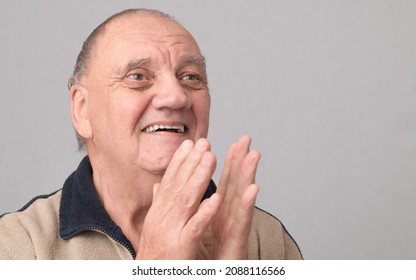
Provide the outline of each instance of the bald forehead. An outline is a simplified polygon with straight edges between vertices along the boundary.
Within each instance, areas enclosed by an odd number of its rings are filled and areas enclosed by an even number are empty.
[[[102,34],[102,38],[116,36],[124,31],[128,30],[143,34],[152,34],[162,36],[179,35],[190,38],[196,46],[197,44],[192,35],[181,25],[178,22],[166,15],[162,15],[147,11],[139,11],[127,14],[115,18],[106,24]]]
[[[148,44],[156,44],[161,43],[174,44],[174,40],[183,45],[186,45],[188,49],[192,49],[192,55],[201,55],[199,47],[192,35],[181,25],[176,21],[168,16],[151,13],[147,11],[139,11],[137,12],[129,13],[115,18],[108,22],[104,27],[101,34],[95,42],[92,59],[99,58],[101,59],[110,52],[125,52],[125,50],[121,50],[123,45],[128,42],[132,42]],[[141,49],[136,50],[140,52]]]

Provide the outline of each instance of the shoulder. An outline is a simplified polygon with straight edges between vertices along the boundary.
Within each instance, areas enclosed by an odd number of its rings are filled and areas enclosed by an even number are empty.
[[[32,259],[36,258],[35,247],[36,243],[43,243],[57,235],[58,235],[59,219],[59,209],[61,194],[61,190],[51,194],[39,196],[34,198],[21,209],[15,212],[3,214],[0,218],[0,259]]]
[[[254,212],[253,219],[252,228],[250,236],[249,253],[249,257],[252,259],[302,259],[302,256],[298,246],[279,219],[265,210],[256,207]]]

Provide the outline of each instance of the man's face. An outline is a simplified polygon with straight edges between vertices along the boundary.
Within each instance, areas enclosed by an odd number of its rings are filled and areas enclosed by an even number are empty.
[[[98,40],[88,67],[88,72],[81,82],[88,91],[87,108],[93,138],[86,141],[90,155],[105,161],[107,164],[134,167],[156,174],[164,172],[177,148],[186,139],[196,140],[207,136],[208,128],[210,100],[205,71],[205,65],[199,49],[191,35],[178,24],[163,18],[148,16],[130,16],[118,19],[108,25],[104,33]]]

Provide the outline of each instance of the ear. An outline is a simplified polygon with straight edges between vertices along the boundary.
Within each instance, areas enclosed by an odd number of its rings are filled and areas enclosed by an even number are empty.
[[[81,85],[73,85],[70,89],[71,113],[72,122],[75,129],[79,135],[86,139],[92,139],[92,133],[91,124],[88,115],[88,92],[86,88]]]

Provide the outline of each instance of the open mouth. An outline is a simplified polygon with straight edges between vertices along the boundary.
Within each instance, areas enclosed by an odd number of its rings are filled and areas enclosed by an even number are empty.
[[[180,133],[184,133],[189,130],[188,129],[185,125],[153,125],[146,127],[141,131],[144,132],[150,133],[157,132],[167,132]]]

